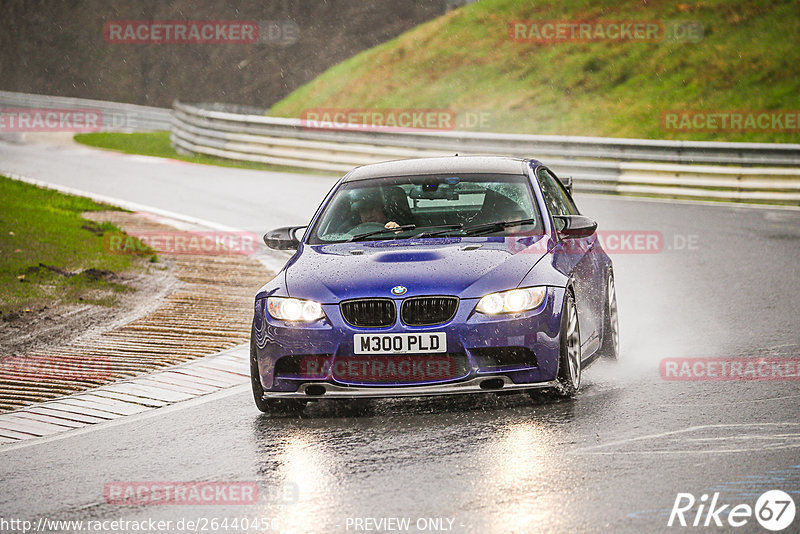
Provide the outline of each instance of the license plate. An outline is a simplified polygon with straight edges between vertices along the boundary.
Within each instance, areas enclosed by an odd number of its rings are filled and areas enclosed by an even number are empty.
[[[442,353],[447,352],[446,339],[446,334],[442,332],[435,333],[409,333],[387,334],[354,334],[354,354],[403,354],[426,353]]]

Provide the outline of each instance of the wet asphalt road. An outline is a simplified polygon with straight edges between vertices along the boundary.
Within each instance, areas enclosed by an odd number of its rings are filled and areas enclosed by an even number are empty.
[[[246,387],[38,443],[0,449],[0,518],[98,520],[172,520],[171,531],[182,532],[178,520],[216,519],[268,519],[283,532],[375,532],[449,531],[454,532],[615,532],[706,531],[765,532],[752,517],[741,529],[666,527],[677,493],[718,494],[720,503],[753,505],[765,490],[779,489],[791,494],[800,507],[800,426],[797,415],[800,381],[718,382],[663,381],[658,362],[671,357],[800,357],[800,266],[800,211],[695,205],[577,195],[582,212],[597,219],[601,230],[657,231],[663,235],[663,250],[656,253],[613,253],[620,307],[622,362],[591,366],[578,399],[558,402],[519,395],[376,401],[365,406],[321,402],[310,406],[302,419],[272,419],[258,414]],[[306,221],[332,183],[331,178],[204,167],[103,154],[93,151],[0,143],[0,170],[141,203],[252,231]],[[103,487],[113,481],[254,481],[259,487],[259,502],[249,505],[171,505],[125,506],[106,503]],[[391,518],[408,518],[409,529],[363,521]],[[800,532],[799,518],[784,532]]]

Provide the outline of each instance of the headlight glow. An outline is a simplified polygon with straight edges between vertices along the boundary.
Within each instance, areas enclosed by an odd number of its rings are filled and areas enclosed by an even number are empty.
[[[269,297],[267,300],[267,309],[270,316],[276,319],[295,322],[312,322],[324,318],[325,315],[320,304],[314,301],[284,297]]]
[[[544,301],[546,294],[546,287],[540,286],[535,287],[523,288],[489,294],[481,298],[476,307],[477,312],[489,315],[495,315],[503,313],[516,313],[537,308]]]

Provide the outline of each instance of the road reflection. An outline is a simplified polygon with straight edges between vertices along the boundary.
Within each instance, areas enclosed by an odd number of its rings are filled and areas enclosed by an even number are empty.
[[[261,416],[254,421],[254,443],[258,475],[266,485],[278,487],[296,484],[296,502],[265,502],[263,512],[276,518],[283,532],[355,531],[351,523],[357,518],[410,517],[412,532],[417,532],[415,521],[430,526],[432,521],[451,522],[453,532],[526,532],[535,524],[559,525],[556,498],[548,482],[564,460],[556,438],[559,428],[574,420],[575,402],[532,401],[527,395],[481,396],[373,401],[367,404],[321,402],[309,408],[302,418],[284,419]]]

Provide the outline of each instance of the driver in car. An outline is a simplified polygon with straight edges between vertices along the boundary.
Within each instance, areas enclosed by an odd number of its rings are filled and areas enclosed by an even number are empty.
[[[383,203],[380,194],[376,192],[361,195],[358,199],[353,202],[353,208],[358,212],[360,219],[360,224],[354,227],[358,229],[364,229],[371,224],[375,225],[379,224],[388,229],[396,228],[400,226],[396,221],[388,221],[384,211]]]

